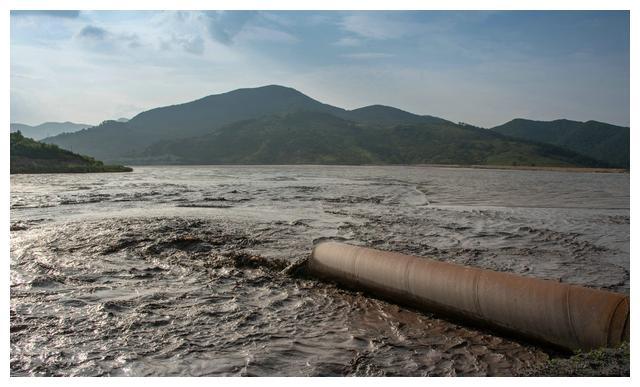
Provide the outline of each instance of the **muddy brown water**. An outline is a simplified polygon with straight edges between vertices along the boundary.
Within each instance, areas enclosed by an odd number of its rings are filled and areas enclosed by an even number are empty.
[[[10,367],[12,376],[168,375],[214,376],[243,375],[333,376],[344,375],[516,375],[523,370],[542,366],[552,353],[545,348],[394,305],[371,296],[292,274],[295,264],[305,259],[316,242],[330,239],[480,267],[629,293],[629,175],[420,167],[240,166],[204,167],[137,167],[131,174],[83,174],[15,175],[11,177]]]

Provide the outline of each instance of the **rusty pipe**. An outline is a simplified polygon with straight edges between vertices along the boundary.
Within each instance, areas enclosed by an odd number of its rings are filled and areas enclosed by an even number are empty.
[[[629,297],[622,294],[551,281],[475,268],[418,257],[332,242],[327,242],[316,245],[306,266],[311,274],[338,282],[349,287],[365,290],[375,295],[432,312],[439,312],[465,320],[469,320],[571,350],[616,346],[629,339]]]

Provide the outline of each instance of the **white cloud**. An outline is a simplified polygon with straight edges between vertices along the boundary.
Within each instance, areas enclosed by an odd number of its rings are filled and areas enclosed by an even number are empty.
[[[117,50],[130,48],[132,49],[136,49],[142,46],[140,38],[136,33],[131,33],[125,32],[115,33],[110,31],[105,28],[91,24],[87,24],[75,36],[76,40],[86,47],[101,50]]]
[[[285,30],[295,24],[291,20],[283,16],[263,12],[247,11],[237,11],[233,12],[223,11],[202,12],[204,22],[212,39],[223,44],[228,45],[236,43],[245,43],[255,41],[266,41],[284,43],[294,43],[300,40],[292,34]]]
[[[230,11],[206,11],[202,13],[210,35],[214,40],[224,44],[232,44],[235,38],[243,29],[248,22],[256,16],[256,12],[250,11],[228,12]]]
[[[110,34],[104,29],[96,26],[90,25],[86,25],[78,34],[77,36],[82,39],[99,40],[103,40],[107,38]]]
[[[185,52],[193,54],[202,55],[204,52],[205,47],[203,38],[199,35],[193,34],[178,35],[172,34],[171,39],[167,40],[161,40],[161,48],[168,50],[172,50],[175,46],[179,48]]]
[[[350,108],[376,103],[391,105],[411,111],[489,126],[518,115],[544,119],[562,115],[624,124],[628,116],[628,56],[618,59],[603,55],[595,59],[587,52],[570,60],[556,56],[545,59],[520,49],[525,43],[537,48],[537,41],[524,39],[515,46],[507,46],[502,40],[468,35],[468,24],[487,15],[438,16],[401,12],[242,13],[222,12],[120,12],[84,11],[77,17],[36,16],[11,18],[11,119],[29,123],[66,120],[92,122],[132,115],[143,109],[183,102],[220,92],[275,83],[290,86],[328,103]]]

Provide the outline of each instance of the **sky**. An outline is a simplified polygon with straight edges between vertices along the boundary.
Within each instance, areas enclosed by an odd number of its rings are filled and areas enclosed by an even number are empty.
[[[485,127],[497,126],[514,118],[593,120],[629,126],[630,65],[629,11],[617,11],[217,11],[12,11],[10,31],[10,121],[33,125],[48,121],[70,121],[95,125],[107,119],[130,118],[147,109],[184,102],[240,88],[277,84],[294,88],[322,102],[348,109],[375,104],[389,105],[418,114],[426,114]]]

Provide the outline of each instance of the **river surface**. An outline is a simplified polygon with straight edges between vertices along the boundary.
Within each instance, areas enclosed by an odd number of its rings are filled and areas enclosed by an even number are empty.
[[[469,375],[511,375],[542,365],[553,353],[535,345],[452,322],[295,274],[296,264],[307,258],[315,242],[334,240],[496,270],[629,293],[630,195],[629,174],[611,174],[417,167],[253,166],[184,166],[176,167],[136,167],[133,173],[11,175],[10,312],[10,367],[12,376],[214,376]]]

